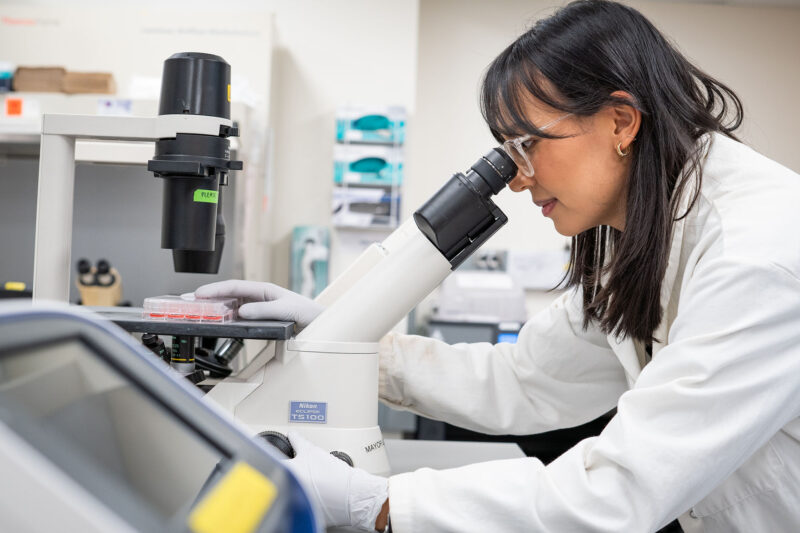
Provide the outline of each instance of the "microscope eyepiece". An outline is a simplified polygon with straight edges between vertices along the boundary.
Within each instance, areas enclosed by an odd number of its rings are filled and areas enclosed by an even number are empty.
[[[490,188],[493,194],[497,194],[513,179],[517,172],[518,168],[510,156],[503,150],[499,148],[494,148],[475,163],[470,169],[480,175]]]
[[[494,148],[482,157],[465,173],[457,173],[432,197],[414,214],[414,220],[420,230],[441,252],[455,268],[507,221],[506,217],[490,198],[499,193],[517,173],[517,166],[508,154],[499,148]]]

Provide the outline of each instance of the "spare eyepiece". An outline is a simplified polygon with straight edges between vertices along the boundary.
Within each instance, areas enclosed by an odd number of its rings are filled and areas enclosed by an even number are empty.
[[[242,161],[230,161],[230,137],[238,135],[238,128],[221,125],[218,135],[177,134],[176,138],[167,138],[156,140],[155,155],[148,163],[148,170],[164,180],[161,247],[172,249],[175,272],[218,273],[224,242],[225,226],[222,218],[220,186],[227,184],[229,170],[242,170]],[[158,115],[177,114],[203,115],[230,119],[230,65],[219,56],[201,53],[177,53],[167,59],[164,64]]]

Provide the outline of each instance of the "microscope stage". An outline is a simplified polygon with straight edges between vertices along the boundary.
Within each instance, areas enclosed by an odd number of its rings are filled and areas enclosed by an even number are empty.
[[[142,308],[124,307],[87,307],[103,318],[109,320],[129,332],[152,333],[158,335],[180,335],[227,338],[285,340],[290,339],[294,331],[294,322],[240,320],[223,323],[205,323],[174,321],[155,321],[142,318]]]

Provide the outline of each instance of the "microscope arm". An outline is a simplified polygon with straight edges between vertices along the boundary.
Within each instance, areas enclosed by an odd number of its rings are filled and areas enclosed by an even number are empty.
[[[317,301],[326,306],[326,310],[297,336],[297,340],[314,340],[360,342],[377,342],[420,301],[443,281],[452,269],[451,264],[417,227],[413,220],[408,220],[380,244],[373,244],[331,285],[317,297]]]
[[[456,174],[407,221],[381,243],[372,245],[327,289],[316,300],[327,308],[297,336],[297,340],[355,342],[377,342],[418,303],[444,280],[448,274],[477,249],[508,220],[490,197],[500,192],[516,173],[517,167],[503,151],[495,149],[476,162],[466,174]]]

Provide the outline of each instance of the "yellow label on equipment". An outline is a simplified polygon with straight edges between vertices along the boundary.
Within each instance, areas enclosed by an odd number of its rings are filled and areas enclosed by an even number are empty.
[[[23,282],[6,282],[4,286],[4,289],[10,291],[25,291],[27,285]]]
[[[231,86],[229,83],[227,86],[227,96],[228,102],[231,102]]]
[[[193,533],[251,533],[255,531],[270,508],[278,493],[276,486],[266,477],[247,463],[237,462],[227,474],[197,505],[189,516],[189,527]]]

